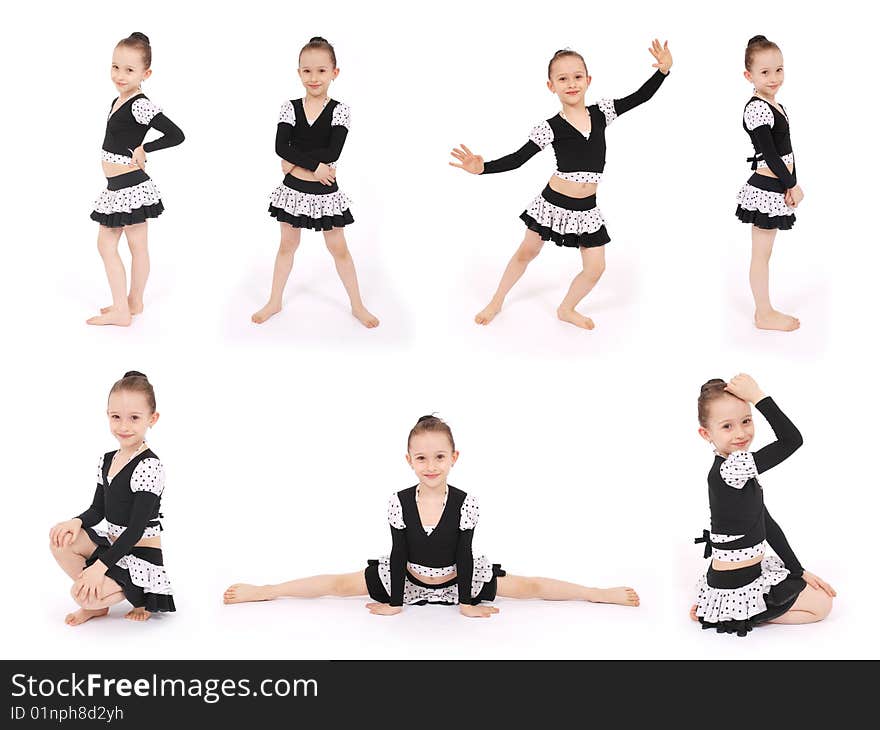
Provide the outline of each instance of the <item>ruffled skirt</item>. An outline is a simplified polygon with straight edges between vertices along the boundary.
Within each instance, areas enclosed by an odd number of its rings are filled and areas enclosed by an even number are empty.
[[[738,205],[736,211],[737,217],[743,222],[751,224],[763,229],[772,229],[787,230],[792,228],[796,220],[795,209],[789,206],[785,201],[785,189],[779,180],[755,173],[740,190],[737,196]]]
[[[130,553],[122,557],[113,565],[108,567],[106,575],[120,585],[126,599],[135,607],[142,607],[151,613],[175,611],[172,588],[163,564],[162,549],[147,547],[134,547]],[[87,526],[84,530],[97,547],[85,563],[87,567],[97,561],[112,545],[104,532]]]
[[[459,603],[457,580],[455,577],[444,583],[431,585],[421,581],[407,572],[404,581],[404,592],[403,601],[404,605],[423,605],[428,604],[455,605]],[[505,572],[499,564],[491,564],[485,556],[475,556],[471,592],[472,597],[481,601],[491,601],[495,599],[497,591],[497,577],[504,576]],[[381,603],[390,603],[391,583],[389,556],[384,556],[377,560],[369,560],[365,573],[365,577],[370,597]]]
[[[271,193],[268,212],[273,217],[294,227],[311,229],[318,231],[328,231],[334,228],[340,228],[355,222],[349,209],[351,200],[340,191],[336,183],[328,186],[318,182],[301,180],[288,174],[280,185]]]
[[[164,209],[157,186],[143,170],[136,170],[118,176],[107,178],[107,187],[99,196],[90,217],[103,226],[114,228],[142,223],[148,219],[158,217]]]
[[[775,556],[765,556],[760,564],[730,571],[718,571],[711,568],[700,579],[697,586],[696,614],[704,629],[714,628],[720,633],[735,633],[744,637],[753,627],[777,618],[789,610],[806,584],[802,578],[791,577],[781,560]]]
[[[595,194],[584,198],[573,198],[562,194],[554,190],[548,185],[542,192],[519,217],[529,229],[537,232],[544,241],[551,240],[559,246],[574,247],[596,247],[604,245],[610,241],[601,212],[597,206]]]

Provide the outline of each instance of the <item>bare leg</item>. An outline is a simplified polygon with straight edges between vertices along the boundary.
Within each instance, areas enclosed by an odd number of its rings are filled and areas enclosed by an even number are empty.
[[[129,311],[126,290],[126,274],[122,260],[118,252],[118,243],[122,233],[122,228],[111,228],[99,225],[98,244],[98,249],[103,261],[111,291],[113,302],[110,309],[102,314],[88,319],[86,323],[94,325],[113,325],[128,326],[131,322],[131,315]]]
[[[360,571],[355,573],[330,575],[320,575],[294,580],[280,584],[261,586],[239,583],[231,585],[224,593],[224,603],[229,604],[253,601],[262,601],[271,600],[281,597],[314,598],[324,596],[338,596],[342,597],[361,596],[368,594],[364,572]]]
[[[261,324],[277,313],[281,311],[284,290],[293,266],[294,255],[300,243],[301,229],[282,222],[281,227],[281,238],[278,252],[275,261],[271,291],[268,303],[261,309],[252,315],[251,319],[254,323]]]
[[[501,309],[505,299],[510,290],[521,277],[530,263],[540,252],[544,243],[536,232],[527,229],[524,239],[507,265],[497,289],[490,303],[480,312],[475,317],[475,322],[482,325],[486,325],[491,322]]]
[[[769,286],[769,264],[776,233],[776,229],[768,230],[752,226],[752,253],[749,277],[756,308],[755,313],[755,323],[758,328],[785,331],[791,331],[797,329],[800,324],[797,318],[784,314],[773,309],[770,299]]]
[[[50,549],[54,558],[61,568],[71,579],[76,580],[84,569],[86,560],[93,553],[97,546],[91,540],[85,531],[81,530],[77,538],[73,543],[60,547],[56,546],[50,542]]]
[[[379,326],[379,320],[367,310],[361,299],[354,262],[347,246],[342,228],[335,228],[324,232],[325,243],[334,260],[337,272],[349,297],[352,313],[366,328],[373,328]]]
[[[105,576],[104,581],[99,590],[99,598],[86,601],[79,599],[75,592],[76,586],[71,587],[71,595],[81,608],[67,615],[64,621],[69,625],[74,626],[79,625],[93,618],[104,616],[109,612],[109,607],[123,600],[124,596],[120,586],[113,580]]]
[[[798,597],[791,609],[781,616],[769,622],[780,624],[803,624],[821,621],[828,616],[832,607],[832,598],[825,592],[807,585]]]
[[[557,315],[559,319],[589,330],[593,329],[595,325],[591,319],[575,311],[577,305],[594,287],[601,277],[605,270],[605,245],[596,247],[580,247],[583,266],[582,271],[573,279],[567,294],[557,310]]]
[[[535,599],[564,601],[579,600],[601,603],[612,603],[620,605],[637,607],[640,601],[635,589],[626,587],[599,589],[554,579],[538,577],[521,577],[508,574],[497,579],[497,596],[521,599]]]

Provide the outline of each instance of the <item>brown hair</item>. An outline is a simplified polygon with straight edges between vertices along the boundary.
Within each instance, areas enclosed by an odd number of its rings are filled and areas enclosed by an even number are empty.
[[[414,436],[426,432],[440,432],[445,433],[449,440],[451,445],[452,451],[455,451],[455,445],[451,430],[447,423],[440,418],[433,415],[425,415],[420,417],[414,427],[410,431],[407,442],[407,450],[409,451],[411,440]]]
[[[121,379],[115,382],[110,391],[109,396],[118,391],[137,392],[143,393],[150,408],[150,413],[155,413],[156,409],[156,400],[154,390],[152,385],[144,374],[137,371],[128,371]]]
[[[770,49],[780,50],[777,44],[768,40],[764,35],[758,35],[749,39],[745,52],[745,68],[750,71],[754,55],[759,52]]]
[[[587,65],[582,55],[575,51],[567,48],[558,50],[555,52],[548,65],[548,79],[552,78],[551,77],[553,63],[559,59],[565,57],[575,57],[581,60],[584,65],[585,71],[587,70]]]
[[[335,51],[333,47],[325,38],[318,36],[311,38],[307,44],[303,46],[298,57],[301,59],[302,53],[308,50],[323,50],[329,53],[334,69],[337,63]]]
[[[129,48],[134,48],[140,50],[141,52],[145,68],[149,69],[151,66],[152,55],[150,43],[148,36],[139,32],[133,32],[128,37],[121,40],[117,43],[117,47],[121,46]]]
[[[725,389],[727,384],[724,380],[715,378],[708,381],[702,385],[698,401],[698,419],[700,426],[706,428],[708,424],[708,417],[709,405],[713,401],[728,393]]]

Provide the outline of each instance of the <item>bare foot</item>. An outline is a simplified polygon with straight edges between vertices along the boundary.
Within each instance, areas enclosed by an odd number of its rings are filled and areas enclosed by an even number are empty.
[[[144,608],[139,608],[132,608],[132,610],[125,614],[124,618],[133,621],[143,622],[149,619],[152,615]]]
[[[636,607],[640,605],[640,600],[638,595],[634,589],[627,587],[614,587],[616,588],[598,589],[593,589],[592,592],[591,602],[608,603],[626,606]]]
[[[105,313],[89,318],[86,322],[91,325],[97,325],[101,326],[105,325],[130,326],[132,319],[131,313],[126,311],[125,312],[117,310],[111,309]]]
[[[252,315],[251,319],[253,323],[262,324],[274,315],[281,311],[282,308],[280,304],[269,303]]]
[[[129,310],[132,316],[138,315],[143,312],[143,302],[135,302],[129,298],[128,302],[129,306]],[[112,304],[111,306],[103,307],[99,310],[101,314],[106,314],[114,310]]]
[[[272,600],[271,590],[271,586],[257,586],[248,584],[236,583],[225,590],[223,599],[225,604],[230,604],[246,602]]]
[[[81,609],[69,614],[65,618],[65,624],[72,626],[77,626],[91,619],[104,616],[109,612],[109,608],[106,608],[94,610],[89,610],[80,608]]]
[[[475,316],[475,321],[477,324],[486,325],[490,323],[501,310],[502,306],[493,301]]]
[[[579,313],[572,309],[565,309],[560,306],[557,310],[557,316],[562,321],[568,322],[584,329],[591,330],[595,327],[593,320]]]
[[[376,328],[379,324],[379,320],[364,307],[361,305],[359,308],[352,307],[352,315],[356,318],[367,328]]]
[[[697,607],[695,603],[690,609],[689,613],[689,617],[694,621],[699,621],[696,612]]]
[[[756,326],[761,329],[784,331],[792,331],[800,328],[800,323],[798,319],[792,316],[773,310],[772,310],[768,313],[759,314],[756,311],[754,319]]]

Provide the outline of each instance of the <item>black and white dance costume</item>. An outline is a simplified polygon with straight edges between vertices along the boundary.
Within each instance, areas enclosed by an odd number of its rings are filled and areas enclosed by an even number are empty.
[[[309,121],[306,116],[302,98],[284,102],[280,111],[275,143],[276,154],[293,165],[314,171],[321,162],[334,168],[343,148],[350,126],[350,108],[345,104],[329,98],[316,119]],[[303,181],[287,173],[283,181],[271,194],[269,212],[271,216],[294,227],[325,231],[343,227],[354,222],[349,206],[351,201],[339,188],[335,181],[329,186],[316,181]]]
[[[731,453],[726,459],[717,453],[708,477],[711,529],[694,541],[706,543],[704,557],[727,562],[747,561],[763,555],[763,561],[752,566],[730,570],[715,570],[711,566],[698,583],[696,613],[704,629],[714,628],[720,633],[736,633],[743,637],[755,626],[779,617],[790,609],[805,586],[802,567],[782,531],[765,507],[762,488],[756,476],[786,460],[802,443],[801,434],[770,397],[765,397],[755,405],[772,427],[778,440],[753,453],[741,451]],[[777,556],[764,556],[767,543]]]
[[[473,497],[449,484],[440,520],[433,526],[422,525],[418,510],[418,486],[412,487],[393,494],[389,500],[388,517],[392,535],[392,550],[390,556],[368,561],[365,577],[370,597],[376,601],[394,606],[436,604],[452,605],[459,604],[476,605],[482,601],[493,601],[497,591],[497,577],[506,575],[499,564],[491,564],[485,556],[473,557],[472,541],[479,514],[478,502]],[[452,576],[449,580],[438,584],[429,584],[419,580],[418,575],[432,578]]]
[[[785,192],[798,184],[790,136],[790,128],[787,112],[754,95],[745,107],[743,115],[743,127],[749,135],[756,154],[747,160],[752,163],[752,170],[767,168],[775,174],[776,178],[754,173],[738,193],[736,215],[743,222],[752,224],[763,229],[791,229],[796,219],[795,210],[785,202]],[[788,170],[787,164],[792,166],[792,172]]]
[[[529,136],[529,141],[514,153],[485,163],[483,174],[503,172],[518,168],[540,151],[552,144],[557,160],[556,176],[569,181],[583,183],[600,183],[605,166],[606,156],[605,130],[617,117],[650,99],[667,76],[659,70],[635,92],[621,99],[601,99],[598,103],[586,107],[591,123],[591,130],[585,134],[567,121],[562,112],[534,127]],[[548,184],[543,191],[520,216],[527,227],[539,234],[542,240],[551,240],[559,246],[576,247],[599,247],[610,241],[601,212],[596,205],[596,195],[580,198],[569,197],[553,190]]]
[[[106,453],[98,462],[97,485],[92,505],[78,517],[82,522],[82,528],[98,547],[86,561],[86,566],[92,565],[99,559],[108,567],[106,575],[120,585],[127,600],[135,607],[142,607],[151,613],[175,611],[170,582],[163,566],[162,549],[152,547],[134,547],[141,539],[158,536],[162,529],[160,522],[160,503],[165,481],[164,469],[160,461],[149,448],[133,457],[111,480],[108,474],[115,452]],[[94,528],[101,520],[106,520],[106,531]]]
[[[115,99],[111,104],[102,150],[102,162],[132,165],[132,153],[141,145],[149,129],[153,128],[161,132],[162,136],[143,145],[145,152],[150,152],[178,145],[184,141],[184,134],[161,110],[143,94],[139,93],[125,102],[114,112]],[[142,169],[107,178],[107,188],[100,194],[90,218],[104,226],[113,228],[141,223],[150,218],[158,217],[164,211],[158,187]]]

